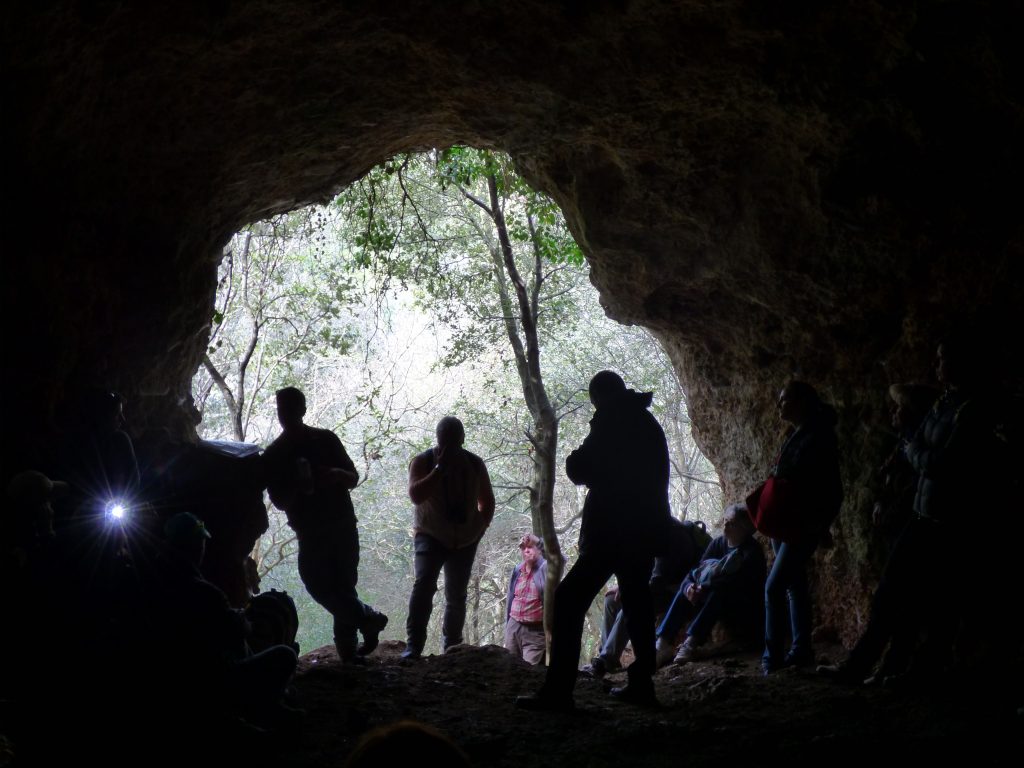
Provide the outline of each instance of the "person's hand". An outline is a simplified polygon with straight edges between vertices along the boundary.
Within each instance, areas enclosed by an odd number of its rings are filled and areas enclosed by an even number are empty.
[[[447,446],[439,446],[435,452],[435,466],[431,469],[443,475],[447,468],[445,461],[446,458],[450,458],[451,455]]]
[[[689,584],[686,588],[684,595],[691,603],[696,604],[700,590],[699,586],[693,584]]]

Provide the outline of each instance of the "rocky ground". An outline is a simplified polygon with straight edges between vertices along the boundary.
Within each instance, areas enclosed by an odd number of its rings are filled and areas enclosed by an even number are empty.
[[[342,666],[330,646],[308,653],[301,660],[296,682],[297,703],[307,711],[298,737],[262,755],[278,765],[299,766],[340,765],[365,731],[406,717],[426,722],[448,734],[466,750],[475,766],[557,765],[562,766],[723,766],[731,764],[864,765],[885,760],[924,765],[1018,765],[1021,752],[1021,719],[1009,701],[988,695],[983,681],[970,692],[939,682],[929,691],[836,686],[805,670],[787,670],[763,679],[756,654],[714,659],[661,670],[655,680],[662,708],[651,710],[618,703],[606,694],[611,685],[624,683],[624,672],[599,680],[581,677],[576,690],[577,712],[571,715],[526,713],[513,707],[514,696],[536,690],[544,674],[494,646],[456,648],[447,654],[410,661],[399,659],[402,643],[383,643],[365,667]],[[819,661],[840,654],[826,650]]]

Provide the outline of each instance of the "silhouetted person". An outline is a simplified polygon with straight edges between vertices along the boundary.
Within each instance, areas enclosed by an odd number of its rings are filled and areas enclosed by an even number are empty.
[[[118,393],[102,390],[89,390],[82,396],[75,418],[77,422],[63,447],[60,474],[71,486],[71,513],[77,516],[92,517],[101,515],[117,504],[127,508],[139,502],[140,474],[132,441],[124,429],[124,400]]]
[[[84,671],[96,661],[83,651],[82,633],[92,629],[82,596],[87,576],[67,554],[65,543],[55,532],[53,502],[70,492],[66,484],[51,480],[38,470],[18,472],[7,484],[0,509],[0,577],[5,588],[4,622],[0,638],[0,706],[3,710],[3,732],[12,738],[19,756],[26,760],[34,752],[40,764],[61,764],[53,736],[54,723],[81,723],[81,701],[75,694],[83,688]]]
[[[302,423],[307,410],[304,394],[293,386],[276,392],[278,418],[284,432],[267,449],[264,456],[268,472],[270,497],[275,506],[284,510],[298,540],[298,570],[309,594],[332,614],[334,621],[334,638],[340,660],[350,663],[375,650],[381,632],[387,624],[387,617],[359,600],[356,589],[360,548],[355,514],[349,492],[358,482],[358,473],[339,439],[329,430],[314,428]],[[363,633],[363,643],[357,649],[357,629]]]
[[[295,670],[297,657],[293,649],[278,644],[253,655],[245,641],[250,630],[244,613],[231,607],[225,594],[201,575],[200,568],[210,535],[200,519],[184,511],[171,517],[165,525],[167,547],[162,557],[163,593],[162,615],[166,629],[161,640],[168,645],[164,662],[172,684],[194,696],[193,706],[210,708],[212,712],[236,711],[263,724],[274,725],[281,714],[292,711],[280,705],[285,689]]]
[[[938,389],[920,384],[893,384],[888,391],[892,400],[891,415],[891,424],[896,434],[896,445],[877,472],[882,482],[872,512],[872,524],[881,532],[886,544],[886,556],[890,554],[898,538],[913,515],[914,498],[916,494],[918,475],[906,456],[904,448],[907,442],[913,439],[939,394]]]
[[[155,542],[159,539],[159,523],[141,495],[139,469],[131,437],[125,432],[124,399],[115,392],[91,388],[79,398],[61,449],[59,477],[69,484],[69,494],[57,503],[55,523],[60,548],[73,568],[85,575],[82,582],[76,585],[78,610],[90,616],[89,627],[83,627],[79,637],[94,647],[89,650],[110,649],[120,643],[124,634],[117,631],[115,624],[132,615],[144,592],[143,582],[153,575],[143,572],[153,559]]]
[[[41,472],[29,470],[16,474],[8,484],[2,510],[0,510],[0,548],[8,553],[0,563],[3,568],[17,568],[26,563],[31,552],[55,538],[54,515],[51,499],[67,492],[67,483],[52,481]]]
[[[716,624],[722,622],[735,640],[761,639],[758,625],[763,621],[761,608],[766,576],[765,557],[760,545],[754,538],[754,526],[744,505],[734,504],[726,508],[722,534],[712,540],[700,558],[699,564],[687,574],[657,631],[658,638],[656,647],[659,666],[671,659],[678,665],[710,655],[706,645]],[[675,640],[680,630],[691,618],[684,641],[676,653]]]
[[[413,762],[427,766],[441,766],[445,768],[468,768],[470,763],[466,753],[448,737],[433,727],[415,721],[405,720],[377,728],[364,735],[345,763],[345,768],[387,768],[391,766],[408,765]]]
[[[518,697],[516,704],[526,709],[559,711],[572,710],[585,614],[597,593],[612,575],[616,575],[636,660],[628,669],[628,685],[611,691],[620,700],[643,704],[656,704],[652,675],[655,671],[654,613],[649,581],[656,553],[662,552],[668,537],[671,514],[668,501],[669,457],[664,432],[649,410],[653,395],[627,389],[621,377],[609,370],[595,374],[588,388],[595,411],[587,438],[566,460],[566,473],[572,482],[589,487],[583,510],[578,559],[556,591],[550,665],[543,685],[536,695]]]
[[[415,581],[410,599],[407,626],[407,645],[402,658],[419,658],[423,651],[439,575],[443,567],[445,575],[445,608],[442,626],[442,650],[463,642],[468,584],[476,551],[480,540],[493,519],[495,502],[487,469],[481,458],[463,448],[465,433],[461,420],[447,415],[439,421],[436,430],[437,446],[414,457],[409,467],[409,496],[414,505]]]
[[[765,586],[765,648],[761,666],[766,675],[783,666],[801,666],[814,662],[811,640],[811,603],[807,580],[807,565],[819,542],[838,513],[843,497],[838,461],[838,450],[834,428],[837,420],[835,410],[822,402],[812,386],[802,381],[791,381],[781,392],[778,399],[780,418],[791,426],[767,481],[747,501],[759,530],[771,537],[775,558]],[[790,650],[785,653],[787,600],[791,640]]]
[[[56,545],[51,500],[68,492],[65,483],[52,481],[41,472],[29,470],[18,473],[9,482],[0,509],[0,578],[9,591],[7,630],[0,639],[0,672],[0,698],[8,693],[8,685],[21,682],[25,675],[24,657],[35,644],[51,650],[60,646],[59,634],[65,629],[58,620],[65,598],[72,586],[63,571]],[[31,634],[23,631],[30,626]]]
[[[546,642],[543,624],[544,605],[543,601],[547,570],[547,564],[541,553],[541,540],[533,534],[525,534],[519,543],[522,559],[514,568],[510,577],[506,602],[506,620],[504,638],[504,647],[514,655],[534,665],[543,663],[546,651]]]
[[[970,379],[976,369],[965,339],[956,338],[944,342],[937,348],[936,375],[944,390],[912,438],[903,440],[902,449],[907,461],[917,474],[912,517],[894,547],[873,598],[868,625],[845,662],[835,666],[823,666],[817,671],[843,682],[860,682],[867,678],[889,641],[892,645],[879,674],[880,678],[905,673],[922,629],[929,629],[927,657],[920,661],[919,672],[947,664],[957,625],[949,616],[960,617],[978,598],[972,592],[997,593],[1008,586],[1000,578],[998,563],[993,563],[983,584],[959,577],[954,554],[963,550],[962,529],[954,526],[954,517],[985,507],[976,482],[981,478],[992,447],[993,424]]]
[[[673,517],[670,521],[668,553],[656,558],[650,581],[650,585],[655,615],[664,614],[672,603],[686,575],[697,563],[710,540],[703,523],[679,520]],[[602,643],[600,653],[583,669],[595,677],[603,677],[606,673],[618,670],[621,666],[620,660],[629,639],[626,617],[623,611],[618,587],[608,590],[605,596],[602,626]]]

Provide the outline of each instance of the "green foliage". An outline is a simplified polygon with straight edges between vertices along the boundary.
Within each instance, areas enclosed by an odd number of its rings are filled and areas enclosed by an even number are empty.
[[[576,294],[586,280],[584,256],[567,228],[555,202],[533,189],[516,173],[508,156],[462,147],[453,147],[427,155],[402,155],[374,169],[342,193],[334,203],[349,219],[357,256],[349,263],[352,269],[370,270],[383,286],[414,287],[422,305],[453,332],[441,364],[452,368],[479,356],[485,349],[506,346],[504,320],[518,317],[519,307],[502,303],[502,289],[508,297],[513,291],[501,261],[487,181],[493,177],[500,208],[508,229],[517,268],[531,294],[536,291],[546,328],[570,328],[577,317]]]
[[[236,235],[227,248],[219,272],[217,305],[213,311],[211,339],[196,388],[196,401],[206,424],[232,424],[231,437],[245,440],[253,414],[252,406],[259,398],[294,378],[312,354],[342,356],[349,354],[360,338],[347,313],[361,300],[361,286],[348,267],[346,250],[330,248],[335,241],[332,222],[324,211],[315,208],[294,212],[250,225]]]

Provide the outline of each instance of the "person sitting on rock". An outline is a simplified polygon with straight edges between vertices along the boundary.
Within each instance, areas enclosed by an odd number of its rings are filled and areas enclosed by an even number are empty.
[[[661,616],[667,611],[687,574],[697,563],[710,539],[702,522],[684,521],[672,518],[669,536],[669,553],[656,558],[650,581],[650,588],[656,616]],[[627,624],[618,588],[614,587],[607,591],[604,600],[601,652],[582,670],[594,677],[603,677],[606,673],[621,670],[621,657],[629,640]]]
[[[663,666],[675,655],[675,664],[687,663],[708,654],[706,645],[716,624],[722,622],[734,637],[760,640],[758,628],[762,619],[761,604],[767,570],[764,554],[760,545],[754,538],[754,526],[744,505],[734,503],[726,509],[722,534],[711,541],[698,564],[685,578],[657,632],[656,655],[658,666]],[[675,654],[675,640],[680,630],[692,616],[684,641]]]
[[[286,687],[296,669],[297,655],[293,649],[284,645],[276,645],[253,654],[246,643],[249,627],[244,613],[231,607],[225,594],[201,575],[200,570],[209,534],[201,520],[190,513],[182,512],[171,517],[165,525],[166,548],[161,557],[161,590],[153,604],[160,616],[162,629],[158,642],[164,643],[168,685],[203,694],[195,697],[195,703],[223,713],[236,712],[259,724],[278,725],[282,716],[292,715],[296,712],[282,703]]]

